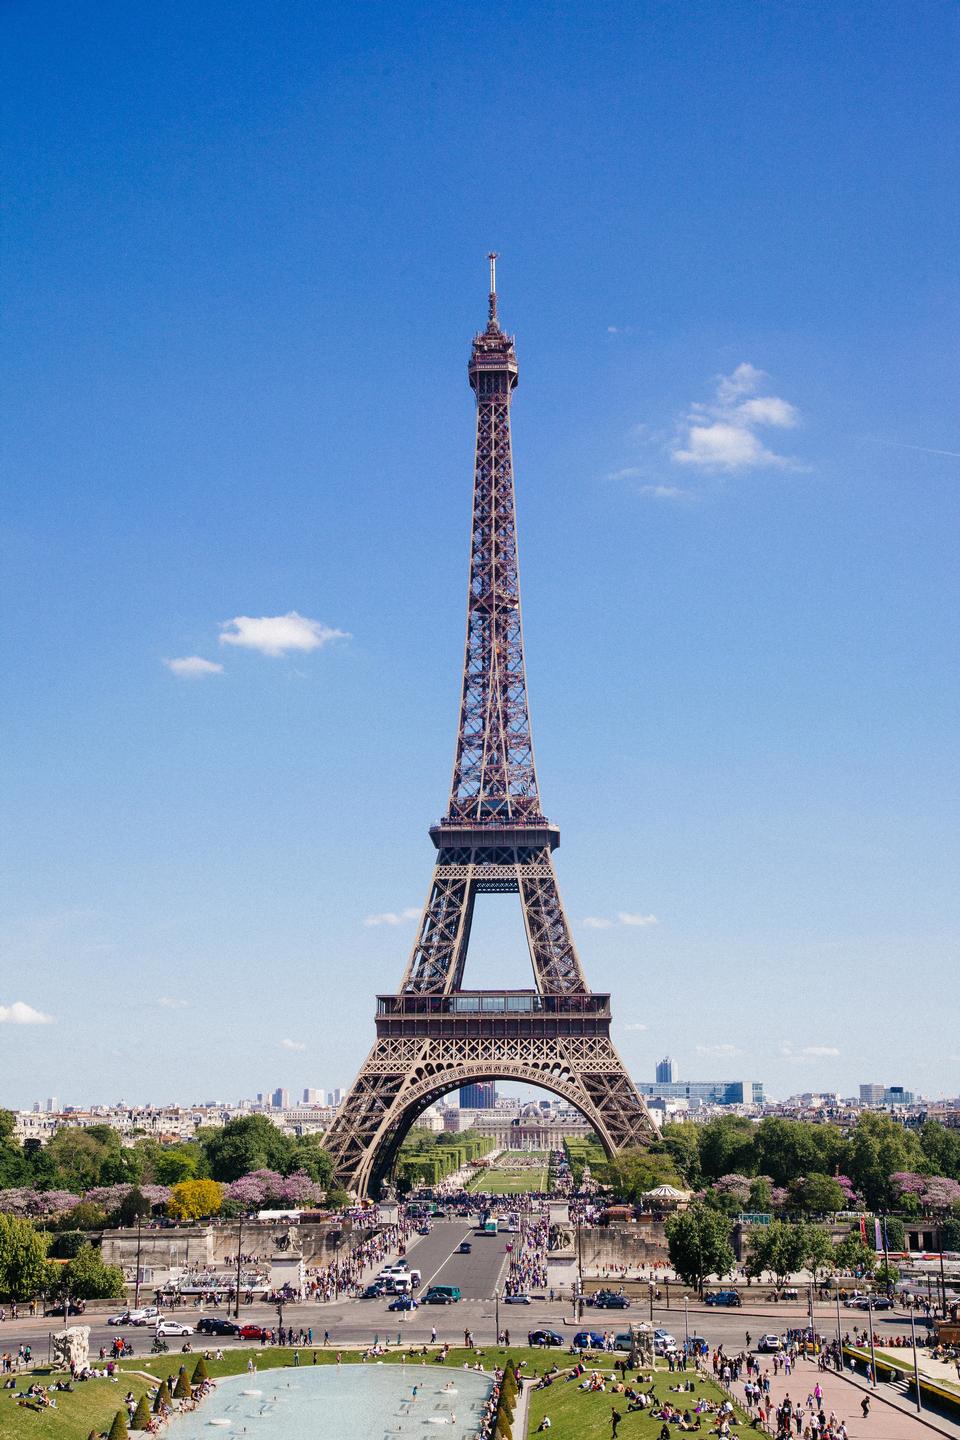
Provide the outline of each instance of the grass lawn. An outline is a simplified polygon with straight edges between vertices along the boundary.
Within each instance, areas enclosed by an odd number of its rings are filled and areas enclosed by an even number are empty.
[[[553,1440],[609,1440],[611,1433],[611,1411],[615,1407],[623,1416],[617,1439],[657,1440],[664,1422],[653,1418],[649,1410],[628,1413],[626,1397],[609,1391],[590,1393],[580,1390],[577,1381],[558,1380],[546,1390],[531,1390],[529,1397],[528,1436],[534,1436],[545,1414],[551,1421],[551,1428],[544,1433]],[[657,1372],[655,1391],[659,1400],[667,1400],[679,1407],[692,1410],[698,1399],[706,1398],[720,1404],[726,1397],[710,1380],[697,1378],[691,1371],[681,1377],[662,1370]],[[694,1378],[695,1392],[684,1395],[671,1393],[669,1386],[688,1378]],[[701,1419],[700,1435],[708,1435],[716,1422],[705,1413]],[[672,1424],[670,1433],[681,1440],[682,1433]],[[609,1376],[609,1357],[601,1369]],[[737,1410],[737,1418],[743,1421],[743,1413]]]
[[[137,1396],[154,1391],[154,1384],[135,1371],[141,1370],[158,1379],[176,1375],[181,1363],[187,1364],[190,1375],[202,1350],[198,1346],[193,1353],[185,1356],[179,1352],[133,1359],[118,1366],[119,1383],[103,1379],[82,1382],[73,1392],[56,1394],[57,1410],[34,1411],[17,1406],[10,1391],[0,1391],[0,1436],[7,1440],[86,1440],[91,1432],[107,1432],[129,1389]],[[292,1365],[292,1348],[252,1346],[226,1350],[221,1361],[210,1359],[206,1362],[211,1379],[243,1373],[252,1354],[259,1371]],[[549,1351],[489,1346],[482,1349],[480,1360],[489,1373],[509,1357],[526,1360],[525,1373],[539,1376],[549,1368],[554,1358]],[[18,1391],[22,1393],[35,1379],[44,1386],[61,1377],[45,1367],[38,1367],[31,1373],[18,1376]],[[477,1359],[476,1351],[451,1350],[446,1367],[458,1368]],[[336,1348],[316,1348],[317,1364],[335,1364]],[[344,1363],[360,1362],[361,1351],[340,1350]],[[312,1366],[314,1350],[300,1346],[301,1365]],[[387,1363],[400,1363],[402,1352],[396,1350],[383,1357]],[[431,1351],[427,1364],[436,1352]]]
[[[469,1183],[469,1189],[499,1195],[519,1194],[537,1191],[542,1192],[548,1189],[549,1155],[545,1152],[524,1152],[531,1160],[536,1158],[540,1163],[527,1168],[521,1168],[500,1160],[490,1167],[479,1172]]]

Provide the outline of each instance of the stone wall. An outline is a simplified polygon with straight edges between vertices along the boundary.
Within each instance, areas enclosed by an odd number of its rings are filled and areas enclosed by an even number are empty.
[[[344,1225],[337,1221],[305,1222],[293,1227],[289,1221],[243,1221],[241,1240],[239,1222],[232,1221],[202,1226],[143,1228],[140,1238],[140,1262],[144,1285],[161,1286],[177,1271],[211,1270],[222,1271],[228,1268],[228,1257],[235,1257],[241,1243],[244,1255],[255,1256],[267,1268],[275,1251],[275,1240],[294,1228],[302,1242],[304,1263],[309,1268],[328,1263],[336,1257],[339,1245],[342,1254],[356,1239],[349,1221]],[[138,1241],[136,1229],[117,1229],[103,1232],[102,1252],[105,1263],[120,1265],[129,1283],[134,1283]]]
[[[663,1221],[644,1216],[635,1223],[614,1222],[609,1225],[583,1228],[581,1232],[582,1261],[585,1274],[599,1274],[605,1267],[624,1266],[633,1271],[667,1259],[667,1247]]]

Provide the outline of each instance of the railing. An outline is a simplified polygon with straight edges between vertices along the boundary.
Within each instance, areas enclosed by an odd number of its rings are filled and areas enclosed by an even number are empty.
[[[399,994],[377,995],[377,1016],[432,1015],[449,1015],[469,1017],[476,1015],[584,1015],[610,1017],[610,994],[588,992],[573,994],[541,994],[535,990],[461,992],[448,995]]]

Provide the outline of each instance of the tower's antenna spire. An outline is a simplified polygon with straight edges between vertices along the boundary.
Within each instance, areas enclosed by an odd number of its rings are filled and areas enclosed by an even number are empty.
[[[490,283],[488,319],[491,327],[498,327],[496,281],[496,261],[498,257],[498,252],[489,252],[487,257],[490,265]]]

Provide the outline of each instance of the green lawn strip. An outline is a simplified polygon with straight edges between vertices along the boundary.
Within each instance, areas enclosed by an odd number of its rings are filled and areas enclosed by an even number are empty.
[[[875,1345],[878,1362],[878,1368],[886,1363],[912,1382],[914,1378],[914,1370],[912,1356],[908,1361],[902,1358],[904,1352],[890,1349]],[[921,1381],[939,1387],[960,1397],[960,1386],[949,1378],[942,1378],[925,1371],[921,1360],[919,1365]],[[861,1347],[859,1353],[869,1360],[869,1349]]]
[[[154,1392],[156,1386],[138,1371],[157,1378],[174,1377],[183,1363],[191,1376],[199,1355],[212,1356],[216,1351],[216,1344],[184,1354],[178,1351],[134,1358],[117,1365],[118,1384],[104,1378],[81,1382],[72,1393],[54,1393],[57,1410],[34,1411],[18,1406],[13,1398],[15,1392],[0,1390],[0,1435],[5,1440],[25,1440],[34,1436],[44,1440],[86,1440],[92,1431],[107,1432],[128,1391],[137,1396]],[[445,1368],[458,1369],[479,1359],[489,1373],[512,1356],[515,1362],[525,1360],[524,1374],[539,1376],[554,1362],[550,1350],[490,1346],[468,1351],[461,1347],[450,1351]],[[205,1359],[210,1378],[244,1374],[251,1356],[258,1371],[293,1366],[293,1348],[251,1346],[224,1350],[222,1360]],[[338,1352],[344,1363],[362,1363],[362,1350],[301,1346],[299,1350],[302,1368],[314,1364],[335,1364]],[[17,1393],[22,1393],[35,1380],[45,1386],[64,1376],[43,1366],[17,1377]],[[388,1364],[401,1364],[404,1351],[394,1348],[381,1358]],[[407,1366],[419,1366],[424,1357],[408,1353]],[[437,1352],[431,1348],[425,1360],[433,1366]]]
[[[528,1436],[534,1436],[544,1416],[549,1416],[552,1427],[545,1433],[553,1440],[608,1440],[611,1433],[611,1411],[616,1408],[623,1418],[618,1434],[620,1440],[638,1436],[642,1440],[658,1440],[664,1421],[652,1417],[650,1410],[628,1412],[628,1397],[611,1391],[609,1379],[612,1356],[602,1356],[593,1366],[587,1363],[587,1375],[595,1368],[600,1369],[607,1382],[606,1391],[592,1393],[579,1389],[581,1381],[559,1378],[547,1389],[529,1391]],[[668,1401],[678,1409],[693,1408],[699,1399],[706,1398],[715,1403],[722,1403],[727,1397],[711,1380],[697,1377],[694,1371],[671,1375],[667,1370],[657,1370],[655,1392],[659,1402]],[[694,1379],[695,1391],[684,1393],[672,1393],[669,1387],[688,1379]],[[705,1414],[701,1420],[701,1434],[708,1434],[715,1425],[713,1417]],[[736,1416],[743,1426],[745,1413],[736,1406]],[[674,1425],[670,1433],[683,1434]],[[635,1387],[646,1391],[649,1386],[642,1384]],[[560,1368],[567,1369],[565,1359]]]
[[[525,1152],[542,1156],[542,1163],[534,1168],[521,1168],[508,1162],[496,1162],[488,1168],[477,1173],[468,1183],[468,1190],[501,1195],[519,1194],[537,1191],[544,1192],[547,1186],[549,1155],[545,1152]]]

